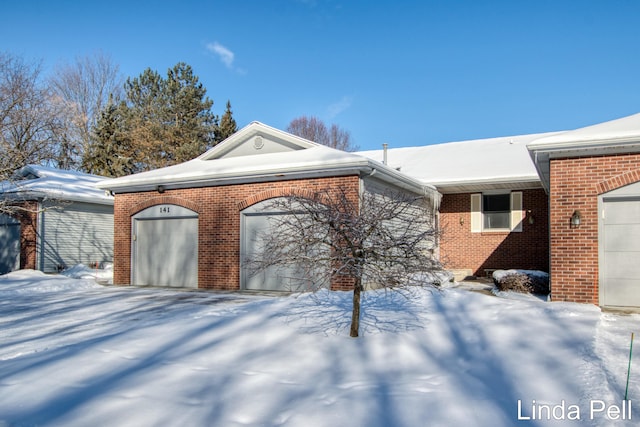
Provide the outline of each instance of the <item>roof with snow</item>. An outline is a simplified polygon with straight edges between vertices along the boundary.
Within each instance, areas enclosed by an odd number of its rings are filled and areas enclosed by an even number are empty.
[[[528,145],[528,149],[540,176],[545,189],[549,191],[549,184],[550,160],[559,157],[575,157],[640,152],[640,113],[606,122],[536,139]]]
[[[355,174],[364,176],[375,173],[377,178],[397,186],[422,194],[427,194],[438,197],[434,187],[399,172],[367,157],[330,148],[268,126],[259,122],[252,122],[216,146],[197,158],[180,164],[105,181],[98,184],[100,188],[111,190],[115,193],[159,190],[159,188],[170,189],[262,182],[307,178],[351,175]]]
[[[541,188],[540,179],[527,150],[527,145],[536,139],[558,135],[558,132],[546,133],[453,142],[414,147],[390,148],[387,153],[387,164],[403,173],[435,186],[441,193],[456,193],[500,189],[512,189]],[[384,150],[373,150],[356,153],[383,162]]]
[[[113,197],[95,186],[97,182],[104,182],[106,178],[101,176],[93,175],[75,171],[63,170],[37,165],[29,165],[24,167],[16,174],[16,178],[10,181],[0,182],[0,197],[5,197],[17,200],[39,200],[50,199],[101,204],[113,205]]]

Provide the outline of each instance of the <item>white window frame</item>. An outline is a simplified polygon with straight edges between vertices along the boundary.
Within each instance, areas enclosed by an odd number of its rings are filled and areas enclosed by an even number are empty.
[[[522,191],[487,191],[487,192],[471,194],[471,233],[488,233],[495,232],[499,233],[510,232],[522,232],[523,209],[522,207],[523,195]],[[510,194],[510,228],[485,228],[484,225],[483,195],[499,195],[502,194]]]

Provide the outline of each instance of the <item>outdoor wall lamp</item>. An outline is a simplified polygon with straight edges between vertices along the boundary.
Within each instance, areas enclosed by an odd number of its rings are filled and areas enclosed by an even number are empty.
[[[464,225],[464,217],[460,217],[459,221],[461,226]]]
[[[535,221],[534,217],[531,210],[529,210],[527,211],[528,223],[531,225],[533,225]]]
[[[570,222],[571,228],[576,228],[580,226],[581,222],[581,213],[579,210],[575,210],[571,217]]]
[[[164,193],[165,191],[165,187],[161,185],[158,185],[157,188],[156,187],[158,193]]]

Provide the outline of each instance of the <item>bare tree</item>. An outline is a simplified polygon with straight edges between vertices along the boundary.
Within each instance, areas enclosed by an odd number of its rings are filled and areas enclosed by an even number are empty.
[[[346,284],[353,289],[353,304],[350,335],[357,338],[359,331],[361,293],[368,288],[407,289],[413,286],[434,286],[433,272],[442,269],[434,254],[437,232],[435,227],[433,205],[426,197],[397,192],[351,194],[345,190],[337,190],[277,198],[267,205],[265,210],[285,213],[273,216],[269,231],[260,235],[257,252],[253,259],[245,260],[256,272],[275,267],[282,267],[294,273],[299,283],[303,283],[307,291],[314,291],[321,288],[342,287]]]
[[[79,57],[71,64],[67,63],[59,65],[50,81],[50,85],[54,94],[53,102],[58,105],[64,114],[60,116],[61,124],[60,130],[57,135],[58,144],[58,166],[64,169],[74,169],[80,167],[83,155],[87,150],[91,142],[91,131],[96,124],[100,113],[106,106],[110,96],[116,101],[121,97],[123,80],[119,72],[119,67],[113,63],[110,57],[100,51],[90,56]]]
[[[0,180],[8,180],[16,170],[30,163],[45,163],[53,159],[53,147],[55,140],[55,135],[59,128],[59,120],[58,111],[51,102],[51,95],[48,89],[40,81],[40,65],[26,62],[20,58],[9,54],[0,52]]]
[[[359,146],[352,144],[350,132],[341,128],[337,124],[332,124],[329,129],[324,122],[313,116],[309,117],[305,116],[301,116],[292,120],[287,128],[288,132],[306,139],[334,148],[345,151],[357,151]]]

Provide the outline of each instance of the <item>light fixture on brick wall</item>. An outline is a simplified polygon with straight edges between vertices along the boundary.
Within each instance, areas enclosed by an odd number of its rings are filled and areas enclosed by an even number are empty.
[[[165,192],[165,187],[161,185],[158,185],[156,188],[157,192],[162,194],[163,193]]]
[[[533,225],[535,221],[534,217],[531,210],[527,210],[527,214],[528,222],[530,225]]]
[[[579,210],[575,210],[572,215],[570,219],[570,224],[571,228],[577,228],[580,226],[581,222],[581,213]]]

